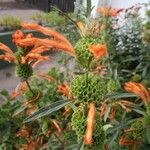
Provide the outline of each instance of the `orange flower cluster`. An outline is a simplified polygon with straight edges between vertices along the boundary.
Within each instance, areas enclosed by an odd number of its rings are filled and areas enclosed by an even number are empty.
[[[67,39],[66,37],[65,37],[61,34],[54,30],[44,27],[41,26],[36,24],[30,23],[32,24],[28,23],[22,23],[22,26],[27,29],[31,30],[35,30],[40,32],[48,36],[50,36],[50,38],[44,39],[32,38],[32,37],[27,39],[21,40],[19,43],[25,46],[29,46],[30,45],[35,44],[47,47],[48,48],[53,48],[51,47],[61,49],[73,56],[75,56],[75,52],[72,45]]]
[[[89,105],[89,109],[87,119],[87,127],[86,132],[84,136],[84,143],[88,145],[91,145],[93,141],[92,137],[93,133],[93,132],[95,125],[96,121],[95,123],[96,117],[96,108],[94,103],[90,103]]]
[[[27,48],[29,45],[30,47],[32,46],[31,50],[21,57],[21,62],[22,64],[29,63],[31,64],[33,61],[33,66],[37,65],[40,62],[44,60],[49,60],[49,57],[45,56],[42,56],[42,53],[49,50],[50,49],[44,46],[40,46],[36,45],[30,41],[33,44],[27,45],[26,44]],[[10,62],[19,63],[15,55],[12,50],[5,45],[1,43],[0,44],[0,50],[3,50],[1,51],[5,53],[1,55],[0,54],[0,59]],[[24,40],[28,40],[31,38],[27,38],[32,36],[28,34],[26,38],[22,32],[18,30],[13,36],[13,40],[16,44],[17,45],[22,47],[23,46],[24,48],[24,45],[20,44],[20,41]]]
[[[110,107],[111,107],[110,110],[110,121],[113,121],[115,119],[116,111],[117,108],[115,107],[119,106],[127,112],[131,112],[134,107],[135,109],[136,105],[132,102],[124,100],[119,100],[119,101],[112,103]],[[101,107],[101,111],[100,115],[103,120],[104,118],[104,117],[107,111],[108,104],[108,100],[106,100],[102,103]]]
[[[107,47],[105,44],[99,44],[95,45],[90,45],[89,48],[90,52],[92,52],[92,53],[96,59],[99,59],[103,57],[108,54]]]
[[[100,14],[105,17],[112,16],[110,17],[115,17],[124,9],[116,9],[109,6],[105,6],[107,7],[99,7],[97,10],[97,12],[102,13]]]
[[[23,23],[22,26],[27,29],[35,30],[41,32],[46,35],[49,36],[50,36],[50,38],[42,39],[34,37],[33,36],[32,34],[27,34],[26,36],[21,32],[23,31],[18,30],[13,34],[12,39],[13,37],[13,42],[18,46],[22,48],[28,48],[27,52],[24,54],[23,55],[21,59],[21,63],[24,64],[29,62],[30,63],[34,62],[34,66],[38,64],[40,62],[44,60],[49,60],[49,57],[47,56],[42,56],[42,53],[49,51],[50,48],[55,48],[63,50],[73,56],[75,56],[75,52],[73,48],[71,43],[62,35],[59,33],[55,31],[41,26],[36,24],[31,24]],[[12,50],[5,45],[1,43],[0,44],[0,51],[1,49],[4,54],[0,55],[0,59],[10,62],[12,62],[19,63],[16,61],[18,61],[14,54]]]
[[[128,82],[124,84],[126,85],[124,87],[126,91],[133,93],[137,95],[144,101],[145,105],[147,105],[150,101],[150,92],[140,83],[132,82]]]
[[[17,138],[18,137],[22,137],[26,139],[27,143],[26,144],[22,144],[20,150],[32,150],[39,149],[45,146],[43,145],[45,144],[44,141],[44,137],[42,136],[39,137],[34,140],[33,139],[31,135],[30,136],[30,132],[26,125],[23,125],[21,130],[16,133]]]

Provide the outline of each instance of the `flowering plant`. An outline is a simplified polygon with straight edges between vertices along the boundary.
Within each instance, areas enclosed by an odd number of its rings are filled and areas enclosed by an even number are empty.
[[[86,20],[76,23],[80,32],[81,37],[74,47],[66,37],[56,31],[36,24],[26,23],[22,23],[22,27],[31,30],[36,30],[48,36],[48,38],[42,39],[34,37],[30,34],[24,35],[21,31],[17,31],[13,36],[13,40],[17,46],[18,50],[15,54],[5,45],[1,43],[0,48],[4,54],[0,55],[0,59],[16,63],[16,74],[20,79],[21,82],[13,93],[11,99],[14,99],[18,96],[22,96],[25,100],[21,102],[21,106],[14,112],[14,116],[20,114],[24,114],[25,116],[22,127],[16,132],[16,136],[25,140],[25,142],[20,145],[19,149],[27,150],[38,149],[73,149],[98,150],[130,149],[134,150],[140,149],[145,143],[149,143],[149,136],[150,112],[149,108],[150,102],[150,93],[148,85],[139,82],[131,81],[124,82],[118,71],[114,60],[115,56],[114,46],[112,46],[112,41],[111,32],[114,27],[113,21],[123,9],[115,9],[107,6],[98,8],[98,11],[101,15],[102,24],[97,24],[96,20],[90,24],[87,24],[87,20],[91,20],[87,14]],[[43,53],[53,48],[61,50],[67,53],[76,60],[79,69],[74,74],[72,79],[71,75],[64,80],[55,69],[46,74],[41,72],[35,73],[34,68],[39,62],[49,60],[49,57]]]

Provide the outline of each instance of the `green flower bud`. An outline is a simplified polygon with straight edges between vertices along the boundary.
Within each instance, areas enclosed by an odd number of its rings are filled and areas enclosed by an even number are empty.
[[[132,78],[131,80],[135,82],[137,82],[141,81],[142,78],[141,75],[137,74],[135,74]]]
[[[32,76],[33,70],[31,65],[27,64],[20,64],[16,65],[16,75],[22,79],[22,80],[26,80],[27,79],[31,76]]]
[[[121,86],[118,80],[109,80],[107,84],[107,89],[109,93],[117,92],[121,87]]]
[[[86,128],[86,117],[84,113],[84,108],[85,107],[81,106],[75,111],[74,112],[72,116],[71,122],[72,124],[73,130],[75,130],[78,140],[78,142],[80,142],[84,135]]]
[[[138,120],[131,125],[131,129],[132,129],[134,130],[129,133],[129,137],[134,140],[142,140],[143,141],[146,137],[146,133],[145,126],[142,120]]]
[[[93,74],[89,74],[88,77],[85,73],[84,75],[79,75],[72,81],[71,86],[71,90],[73,95],[76,99],[75,103],[91,102],[91,101],[94,102],[99,105],[103,99],[107,92],[107,89],[104,79],[103,79],[99,76]]]

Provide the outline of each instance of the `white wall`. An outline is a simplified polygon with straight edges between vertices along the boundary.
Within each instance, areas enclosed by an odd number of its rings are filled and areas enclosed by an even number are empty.
[[[93,6],[94,8],[92,12],[92,15],[93,17],[97,16],[97,12],[96,11],[98,7],[106,4],[108,0],[91,0],[92,4],[92,8]],[[84,4],[82,5],[86,7],[86,0],[83,0],[82,4]]]
[[[123,8],[127,8],[132,6],[138,3],[146,3],[150,2],[150,0],[111,0],[111,5],[112,7]]]

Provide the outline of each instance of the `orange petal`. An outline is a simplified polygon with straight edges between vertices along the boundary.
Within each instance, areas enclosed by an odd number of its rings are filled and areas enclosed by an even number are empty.
[[[104,44],[98,44],[96,45],[91,45],[89,46],[90,52],[92,52],[95,58],[98,59],[99,59],[104,56],[108,54],[107,50],[107,46]]]
[[[1,50],[10,54],[13,54],[13,51],[7,46],[2,43],[0,43],[0,50]]]
[[[91,145],[93,141],[92,137],[94,128],[95,126],[96,112],[96,108],[94,103],[90,103],[89,106],[89,110],[87,118],[87,127],[86,132],[84,136],[84,143],[88,145]]]
[[[34,30],[36,30],[43,33],[44,34],[49,36],[53,36],[57,39],[61,41],[63,41],[71,47],[72,47],[72,44],[68,41],[66,37],[63,36],[63,35],[56,31],[49,28],[43,27],[37,24],[31,23],[22,23],[22,27],[23,27],[27,29]]]

